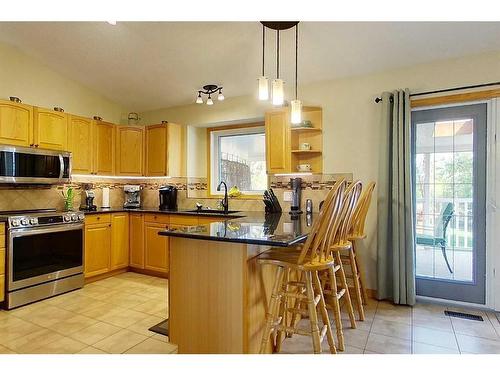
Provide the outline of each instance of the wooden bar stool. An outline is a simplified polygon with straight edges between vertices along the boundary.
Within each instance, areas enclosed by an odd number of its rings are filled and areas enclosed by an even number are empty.
[[[340,251],[350,248],[351,244],[348,240],[348,235],[353,221],[355,210],[361,191],[362,186],[360,181],[354,181],[346,190],[339,216],[339,224],[330,248],[331,254],[335,261],[337,269],[336,275],[339,279],[339,283],[335,278],[327,277],[323,277],[323,282],[324,294],[327,302],[331,301],[333,305],[328,305],[333,311],[335,320],[339,350],[344,350],[345,346],[340,311],[340,300],[344,298],[344,306],[347,310],[350,320],[351,328],[356,328],[355,316],[346,277],[341,259]]]
[[[370,182],[363,191],[355,210],[353,221],[350,227],[348,239],[351,245],[344,253],[341,258],[343,263],[350,268],[350,274],[346,276],[353,279],[353,285],[359,318],[359,319],[364,321],[365,317],[363,305],[367,303],[367,297],[365,280],[360,260],[356,253],[356,242],[362,239],[366,238],[365,227],[366,218],[371,202],[372,193],[375,187],[375,182]]]
[[[321,353],[321,343],[326,335],[331,353],[337,353],[322,288],[318,272],[331,270],[332,279],[335,280],[335,274],[337,267],[329,249],[334,232],[339,222],[339,214],[342,204],[345,187],[345,182],[342,180],[337,182],[327,195],[323,207],[316,220],[304,245],[291,249],[273,248],[259,256],[259,264],[276,266],[276,275],[271,297],[266,314],[266,323],[261,342],[260,353],[264,353],[271,337],[274,339],[274,351],[279,352],[283,341],[286,335],[290,336],[294,334],[311,335],[314,353]],[[310,323],[310,330],[298,329],[296,323],[297,317],[308,318]],[[319,330],[318,321],[318,309],[320,314],[323,325]],[[298,276],[291,278],[292,272]]]

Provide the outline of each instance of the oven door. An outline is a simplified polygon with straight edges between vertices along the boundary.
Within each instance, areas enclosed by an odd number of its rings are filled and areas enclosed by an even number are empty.
[[[11,291],[73,275],[83,272],[83,224],[66,224],[33,229],[28,228],[22,229],[9,229],[8,250],[8,290]]]

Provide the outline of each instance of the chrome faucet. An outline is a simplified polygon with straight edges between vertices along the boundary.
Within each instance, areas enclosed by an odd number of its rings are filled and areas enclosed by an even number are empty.
[[[221,181],[217,187],[217,191],[221,191],[221,186],[224,185],[224,187],[225,191],[223,200],[221,201],[225,215],[227,215],[229,210],[228,203],[227,184],[223,181]]]

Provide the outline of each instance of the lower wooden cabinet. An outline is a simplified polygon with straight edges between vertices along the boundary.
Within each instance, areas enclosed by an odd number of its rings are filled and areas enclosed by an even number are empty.
[[[168,268],[169,262],[168,258],[169,242],[169,237],[158,235],[158,232],[166,228],[165,224],[160,223],[144,222],[144,233],[145,263],[144,268],[148,270],[163,272],[168,272]]]
[[[129,225],[130,233],[129,238],[130,254],[130,258],[129,265],[135,268],[144,269],[144,214],[129,213]]]
[[[110,266],[110,270],[113,270],[128,267],[129,263],[129,216],[127,212],[122,213],[113,213],[111,217],[111,245]]]
[[[111,227],[111,223],[103,223],[101,224],[93,224],[85,226],[85,256],[84,273],[87,278],[99,275],[108,272],[110,269],[111,235],[112,234]]]

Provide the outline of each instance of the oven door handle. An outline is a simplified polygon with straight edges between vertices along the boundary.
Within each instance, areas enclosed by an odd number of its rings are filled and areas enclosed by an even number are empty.
[[[31,235],[48,233],[61,232],[73,230],[83,230],[84,226],[82,222],[81,224],[50,225],[42,228],[18,228],[14,229],[10,228],[9,231],[9,237],[18,237]]]

